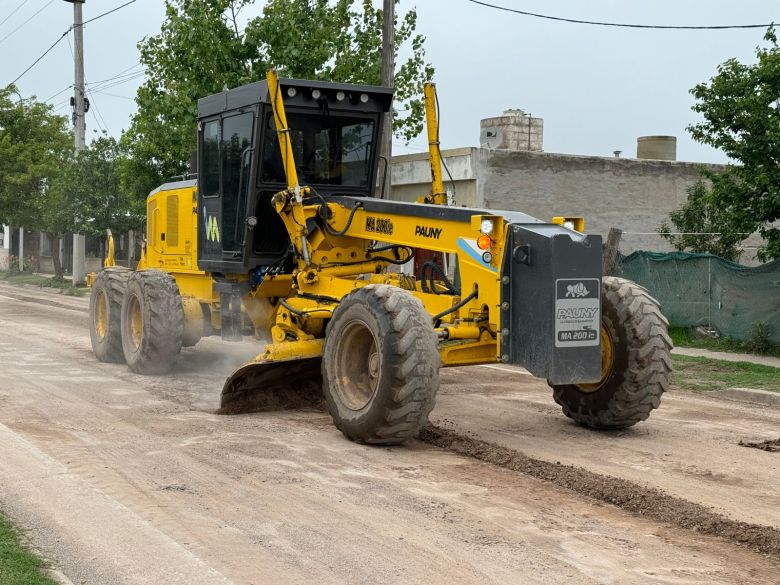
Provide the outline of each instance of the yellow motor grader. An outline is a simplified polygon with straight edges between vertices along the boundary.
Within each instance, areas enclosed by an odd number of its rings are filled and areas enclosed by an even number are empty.
[[[433,407],[442,367],[497,363],[518,365],[548,382],[565,414],[584,426],[607,429],[625,428],[647,418],[669,384],[671,342],[658,303],[641,287],[624,279],[602,276],[601,236],[585,234],[582,219],[559,217],[548,223],[523,213],[449,206],[442,181],[434,86],[425,87],[433,190],[419,203],[405,203],[372,196],[380,168],[381,118],[391,108],[392,92],[387,88],[279,78],[270,70],[267,79],[201,99],[198,104],[198,179],[162,185],[148,197],[145,252],[136,270],[108,266],[95,275],[90,302],[92,347],[99,360],[125,363],[136,373],[169,372],[182,346],[194,345],[202,335],[217,334],[229,341],[256,334],[271,337],[258,356],[229,376],[222,390],[222,410],[228,412],[248,408],[254,396],[315,381],[338,428],[353,441],[385,445],[401,443],[418,433]],[[430,257],[417,272],[409,268],[420,252]]]

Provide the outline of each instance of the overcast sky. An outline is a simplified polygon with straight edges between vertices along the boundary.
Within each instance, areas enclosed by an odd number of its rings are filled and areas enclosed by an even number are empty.
[[[635,156],[637,136],[655,134],[677,135],[679,160],[723,162],[722,154],[692,142],[684,128],[695,120],[689,88],[713,75],[718,64],[731,57],[750,62],[764,32],[760,29],[720,31],[673,31],[618,29],[546,21],[489,9],[463,0],[400,0],[400,13],[416,6],[419,16],[418,31],[427,36],[428,58],[435,67],[441,106],[443,148],[478,145],[480,119],[497,115],[507,108],[521,108],[545,120],[545,151],[610,156],[613,150],[622,150],[625,156]],[[629,23],[691,25],[753,24],[780,21],[780,4],[774,0],[656,0],[650,1],[602,0],[486,0],[494,4],[563,17]],[[133,4],[85,27],[86,79],[99,89],[101,80],[139,71],[137,41],[158,31],[164,14],[161,0],[138,0]],[[72,21],[72,5],[64,0],[0,0],[0,23],[21,4],[21,8],[0,26],[0,86],[12,81],[66,30]],[[17,84],[23,94],[51,100],[66,115],[74,70],[68,43],[63,41]],[[102,126],[117,138],[135,108],[133,97],[141,78],[121,78],[90,95],[93,107],[87,119],[89,136]],[[85,20],[122,4],[127,0],[88,0],[84,6]],[[408,148],[396,148],[397,153],[424,150],[425,138],[417,137]],[[258,13],[264,2],[258,0],[252,12]]]

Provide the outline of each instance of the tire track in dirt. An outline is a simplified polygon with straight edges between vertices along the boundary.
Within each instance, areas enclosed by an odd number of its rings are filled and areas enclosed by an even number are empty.
[[[433,446],[548,482],[576,493],[617,507],[639,516],[690,530],[697,533],[718,537],[749,548],[757,552],[780,558],[780,529],[772,527],[733,520],[707,507],[628,480],[603,475],[577,467],[533,458],[518,451],[429,423],[420,433],[419,440]]]

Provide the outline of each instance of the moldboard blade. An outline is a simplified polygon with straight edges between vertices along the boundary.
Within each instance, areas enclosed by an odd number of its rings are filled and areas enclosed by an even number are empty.
[[[256,412],[309,408],[324,409],[324,403],[322,394],[321,357],[280,361],[253,361],[242,366],[227,379],[222,391],[220,408],[215,413],[229,415]]]

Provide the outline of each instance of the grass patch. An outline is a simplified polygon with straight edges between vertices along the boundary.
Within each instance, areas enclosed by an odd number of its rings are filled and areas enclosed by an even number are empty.
[[[85,295],[89,289],[84,287],[74,287],[70,281],[60,277],[47,277],[36,273],[0,271],[0,279],[11,284],[24,284],[59,290],[64,294],[68,296],[76,296],[80,297]]]
[[[32,553],[20,543],[18,534],[7,520],[0,516],[0,582],[4,585],[56,585],[55,581],[45,576],[42,571],[44,565],[43,561]]]
[[[669,333],[673,342],[676,347],[687,347],[704,349],[734,353],[754,353],[751,348],[749,343],[726,337],[714,338],[700,338],[693,336],[688,328],[684,327],[669,327]],[[774,344],[761,354],[777,357],[780,357],[780,346]]]
[[[733,362],[690,356],[672,355],[674,370],[672,376],[672,383],[681,388],[697,391],[714,391],[737,387],[775,391],[780,392],[780,369],[769,366],[743,362]]]

